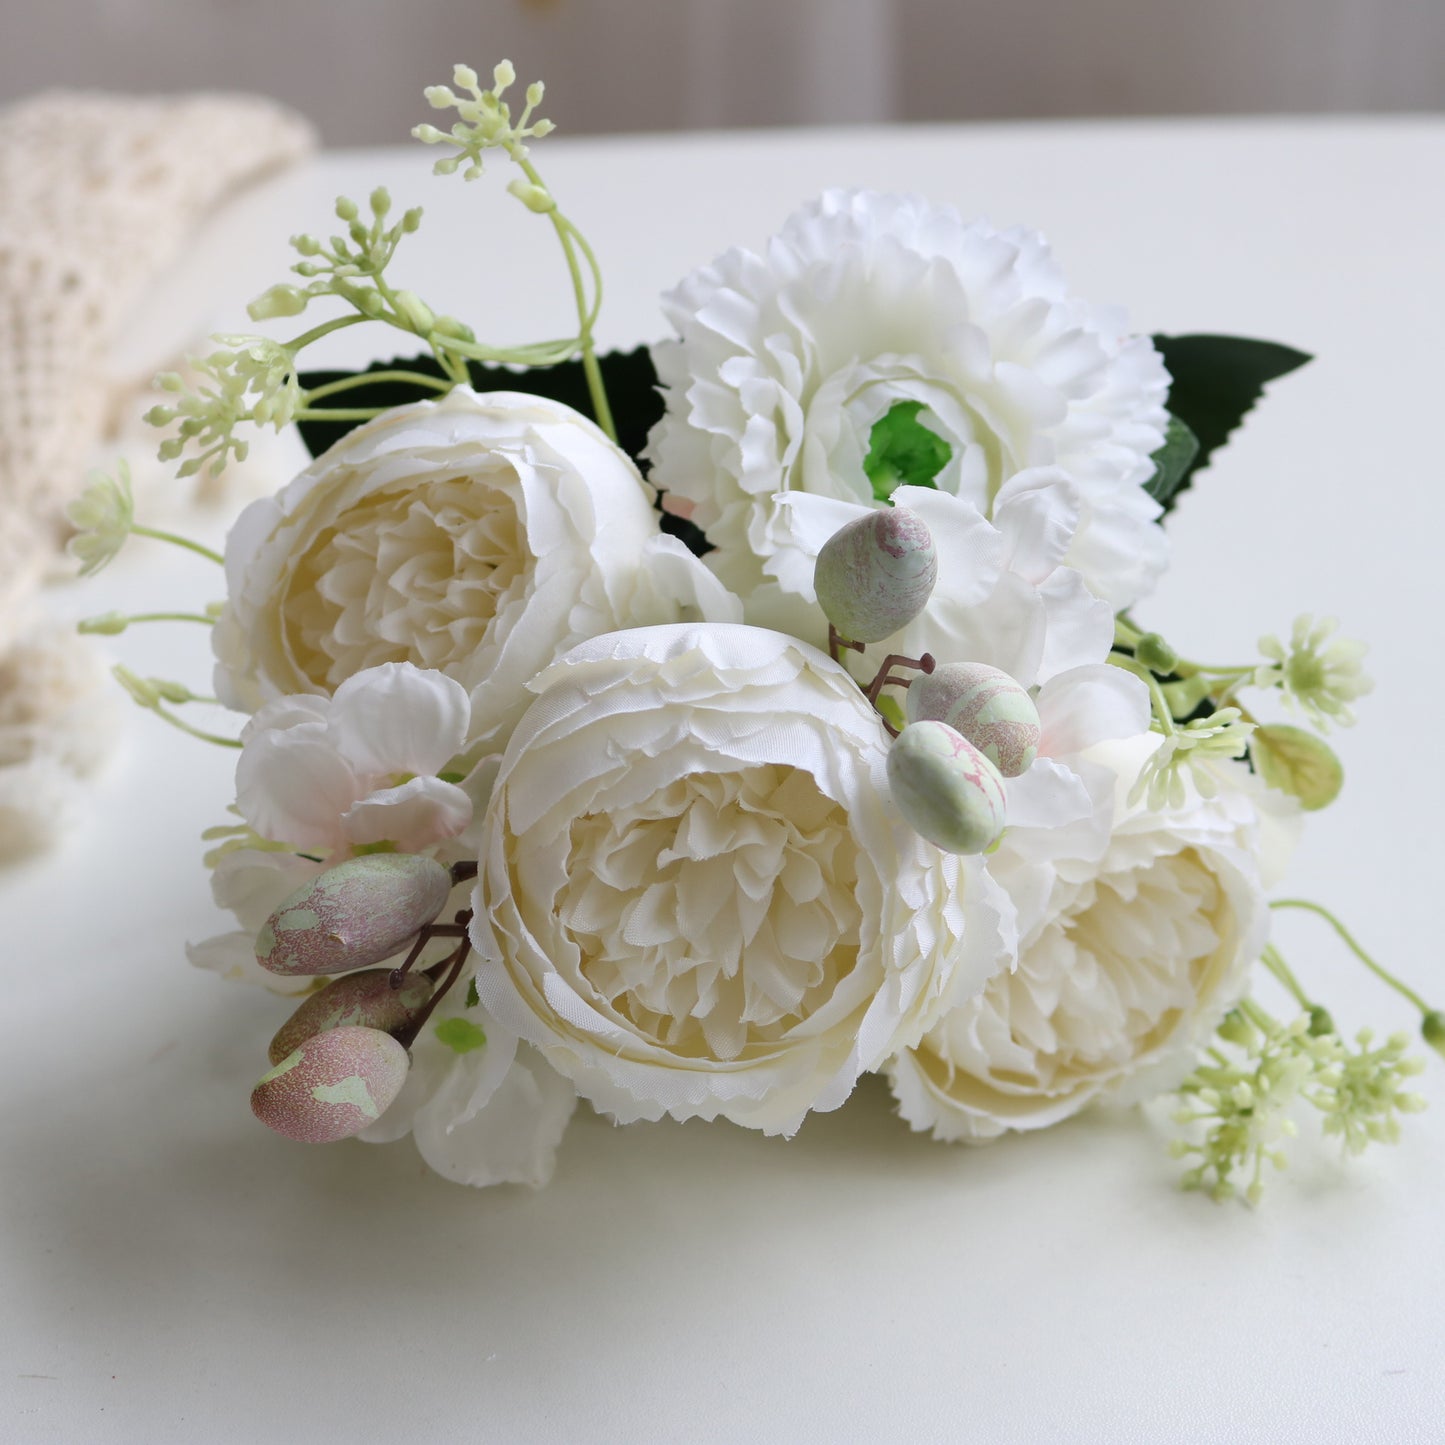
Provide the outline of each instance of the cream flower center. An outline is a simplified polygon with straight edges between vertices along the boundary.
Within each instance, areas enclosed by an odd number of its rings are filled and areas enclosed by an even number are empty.
[[[844,808],[821,792],[810,773],[784,765],[764,765],[724,774],[696,773],[676,780],[636,806],[610,814],[587,814],[572,823],[566,883],[555,901],[558,921],[580,950],[580,984],[634,1029],[680,1056],[735,1060],[766,1049],[826,1003],[856,963],[862,914],[856,898],[857,850]]]
[[[391,661],[441,669],[476,650],[510,591],[523,585],[532,559],[513,497],[482,475],[469,475],[376,493],[353,505],[333,526],[320,533],[298,563],[281,610],[284,633],[295,667],[319,685],[331,689],[361,670]]]
[[[994,978],[978,1003],[990,1025],[1007,1031],[1009,1045],[997,1053],[988,1074],[993,1083],[1054,1091],[1067,1088],[1070,1081],[1125,1068],[1166,1041],[1180,1019],[1208,990],[1207,974],[1231,928],[1230,906],[1218,882],[1191,848],[1139,868],[1104,875],[1082,888],[1073,906],[1054,919],[1024,952],[1017,970]]]

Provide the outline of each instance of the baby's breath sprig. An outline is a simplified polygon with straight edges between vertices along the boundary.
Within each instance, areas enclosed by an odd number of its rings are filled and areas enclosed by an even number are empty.
[[[418,125],[411,133],[425,144],[451,145],[456,153],[440,158],[433,167],[437,174],[451,174],[462,168],[463,179],[474,180],[483,175],[483,156],[487,150],[502,150],[523,173],[507,189],[531,211],[548,217],[556,233],[570,274],[579,323],[576,348],[580,353],[596,418],[603,430],[615,440],[616,434],[593,342],[593,332],[602,301],[602,276],[595,254],[578,228],[562,211],[531,160],[527,140],[546,136],[555,128],[549,120],[532,117],[546,90],[539,80],[526,87],[524,109],[515,120],[504,94],[516,80],[515,68],[505,59],[494,68],[492,88],[483,90],[474,68],[458,64],[453,71],[453,87],[438,85],[427,88],[426,99],[435,110],[455,109],[459,118],[446,132],[431,124]]]
[[[527,87],[525,107],[515,121],[502,93],[516,80],[513,66],[504,60],[494,71],[492,88],[484,91],[470,66],[455,67],[452,87],[430,86],[425,95],[434,109],[456,109],[459,118],[448,133],[426,124],[413,131],[425,144],[450,143],[458,152],[438,161],[433,169],[445,175],[463,167],[466,180],[481,176],[484,151],[502,149],[524,174],[507,187],[530,211],[549,216],[564,252],[577,308],[579,330],[573,336],[514,346],[483,345],[471,327],[437,310],[414,291],[394,286],[388,274],[402,240],[421,226],[422,208],[411,208],[391,220],[392,198],[384,186],[370,193],[368,218],[352,198],[339,197],[334,212],[346,230],[325,240],[305,233],[290,241],[299,258],[292,268],[302,283],[278,283],[260,295],[247,308],[254,321],[300,316],[312,302],[330,297],[343,302],[349,310],[287,341],[248,335],[217,335],[218,349],[193,363],[201,378],[191,386],[177,373],[161,374],[155,383],[175,399],[152,407],[145,419],[156,427],[176,429],[159,447],[162,461],[182,460],[178,475],[194,475],[206,466],[215,475],[232,459],[245,460],[248,444],[236,431],[245,424],[282,428],[292,421],[365,421],[384,408],[337,405],[347,391],[384,382],[401,382],[441,394],[469,380],[469,362],[537,367],[559,364],[580,355],[597,422],[614,441],[616,435],[593,339],[602,299],[601,269],[586,238],[562,211],[529,158],[527,141],[549,135],[553,123],[533,115],[545,92],[540,81]],[[401,367],[346,376],[306,390],[300,383],[300,352],[332,332],[369,321],[379,322],[422,339],[443,376]]]
[[[1178,1086],[1184,1104],[1172,1117],[1181,1126],[1205,1125],[1202,1137],[1176,1139],[1169,1148],[1173,1157],[1196,1161],[1181,1179],[1182,1188],[1204,1190],[1220,1202],[1239,1193],[1238,1176],[1247,1175],[1243,1198],[1256,1205],[1262,1195],[1264,1164],[1283,1169],[1287,1161],[1280,1144],[1298,1132],[1289,1110],[1298,1099],[1322,1113],[1324,1134],[1339,1137],[1346,1153],[1358,1155],[1372,1142],[1393,1143],[1399,1139],[1399,1115],[1422,1111],[1426,1101],[1405,1084],[1425,1067],[1422,1060],[1406,1057],[1409,1038],[1400,1032],[1374,1048],[1371,1030],[1360,1030],[1353,1050],[1332,1031],[1319,1032],[1315,1014],[1300,1014],[1286,1024],[1277,1021],[1251,999],[1245,999],[1226,1017],[1205,1060]]]

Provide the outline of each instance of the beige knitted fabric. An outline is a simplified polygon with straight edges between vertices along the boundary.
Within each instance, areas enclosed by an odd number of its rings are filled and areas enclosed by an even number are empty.
[[[110,397],[107,359],[124,323],[146,289],[175,257],[198,222],[243,184],[304,155],[313,143],[311,128],[301,117],[261,98],[223,95],[149,99],[51,91],[0,112],[0,640],[19,600],[33,588],[55,549],[62,506],[79,490],[88,458],[104,427]]]

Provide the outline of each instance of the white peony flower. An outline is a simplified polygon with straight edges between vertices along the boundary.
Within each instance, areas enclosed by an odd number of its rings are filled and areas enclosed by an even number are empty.
[[[248,722],[236,771],[237,810],[262,838],[330,854],[385,842],[404,852],[419,852],[461,834],[472,820],[472,799],[464,789],[437,776],[465,746],[470,712],[466,691],[450,677],[403,663],[391,663],[359,672],[341,683],[332,697],[301,695],[281,698],[265,705]]]
[[[251,711],[270,698],[297,693],[328,694],[366,667],[405,661],[447,673],[471,694],[471,742],[499,746],[526,704],[525,682],[569,645],[612,628],[701,617],[727,620],[737,615],[737,604],[677,541],[660,533],[647,489],[630,460],[587,419],[564,405],[521,393],[478,394],[463,386],[442,400],[399,407],[355,429],[278,494],[247,507],[227,540],[227,609],[214,630],[217,693],[230,705]]]
[[[1002,487],[1021,470],[1046,464],[1063,467],[1080,491],[1080,522],[1066,558],[1097,595],[1122,608],[1148,592],[1167,561],[1158,505],[1142,489],[1155,470],[1149,457],[1163,443],[1168,374],[1148,339],[1128,334],[1122,314],[1072,298],[1040,235],[1023,229],[998,230],[913,198],[833,190],[792,217],[761,256],[735,248],[688,277],[663,302],[679,338],[653,348],[668,408],[649,441],[654,481],[669,493],[669,508],[691,517],[717,549],[708,565],[753,608],[779,586],[771,519],[774,494],[788,490],[876,506],[897,481],[926,481],[989,514]]]
[[[899,1053],[887,1070],[905,1120],[943,1140],[981,1141],[1011,1130],[1039,1129],[1068,1117],[1099,1098],[1128,1103],[1172,1086],[1189,1069],[1224,1014],[1247,989],[1249,974],[1268,936],[1268,909],[1260,878],[1261,837],[1283,832],[1260,812],[1269,805],[1242,768],[1229,767],[1235,782],[1207,801],[1193,791],[1185,809],[1161,813],[1126,805],[1129,789],[1160,738],[1152,734],[1094,748],[1087,761],[1106,769],[1115,819],[1102,845],[1094,821],[1087,816],[1064,828],[1011,831],[989,866],[1018,909],[1018,966],[995,976],[979,995],[957,1002],[914,1048]]]
[[[886,734],[854,683],[826,656],[781,634],[745,627],[684,625],[620,632],[577,647],[532,683],[541,696],[518,727],[501,764],[485,825],[475,903],[481,1003],[533,1046],[593,1104],[619,1120],[721,1116],[772,1133],[792,1133],[809,1110],[837,1108],[860,1077],[928,1027],[949,987],[962,999],[982,986],[1006,945],[1002,900],[981,871],[922,842],[891,807],[886,784]]]

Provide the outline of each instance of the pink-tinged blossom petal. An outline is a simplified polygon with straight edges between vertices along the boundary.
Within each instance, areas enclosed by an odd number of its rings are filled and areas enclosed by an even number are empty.
[[[236,768],[237,805],[243,817],[262,837],[303,847],[330,849],[345,844],[339,821],[362,791],[351,768],[334,750],[320,724],[308,723],[284,731],[270,730],[256,733],[246,742]]]
[[[470,716],[468,696],[461,684],[439,672],[393,661],[349,677],[335,690],[326,726],[330,744],[361,776],[390,777],[400,774],[436,774],[464,747]]]
[[[1040,753],[1051,757],[1065,757],[1104,741],[1136,736],[1148,730],[1151,717],[1147,687],[1140,679],[1114,665],[1099,663],[1077,667],[1053,676],[1039,691],[1036,700],[1041,726]]]
[[[462,833],[472,821],[471,799],[461,788],[434,777],[416,777],[399,786],[373,792],[346,811],[338,821],[348,843],[355,847],[384,842],[394,843],[400,852],[417,852]]]

